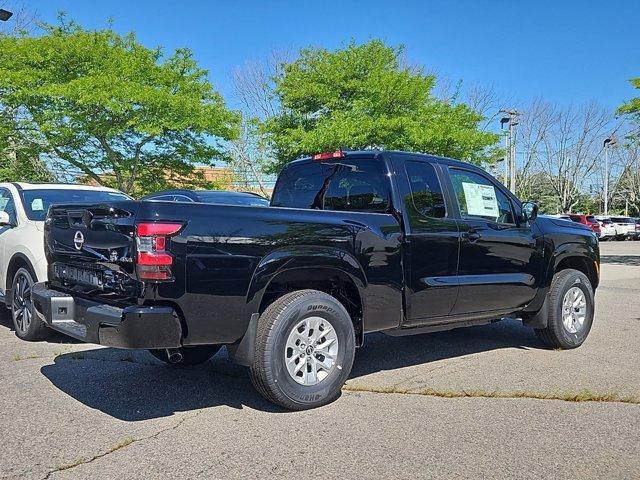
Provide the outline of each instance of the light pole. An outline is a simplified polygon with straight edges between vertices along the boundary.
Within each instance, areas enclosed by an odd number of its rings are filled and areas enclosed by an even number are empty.
[[[2,9],[0,9],[0,21],[6,21],[10,19],[13,14],[12,12]]]
[[[609,174],[608,155],[608,151],[609,147],[615,145],[617,142],[616,136],[612,134],[604,140],[603,145],[605,157],[604,172],[604,216],[608,215],[608,206],[609,184]]]
[[[504,109],[499,112],[506,114],[500,121],[502,129],[506,123],[508,126],[508,133],[505,137],[505,184],[515,195],[516,189],[516,151],[515,130],[515,126],[519,124],[518,116],[521,114],[514,109],[508,110]]]

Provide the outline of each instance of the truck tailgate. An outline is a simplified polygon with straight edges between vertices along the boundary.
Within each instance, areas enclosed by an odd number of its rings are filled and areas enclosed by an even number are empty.
[[[135,252],[135,217],[140,203],[133,201],[124,201],[97,205],[51,205],[45,225],[45,251],[49,265],[48,277],[51,285],[76,293],[89,295],[115,301],[128,299],[139,296],[141,285],[137,280],[134,260]]]

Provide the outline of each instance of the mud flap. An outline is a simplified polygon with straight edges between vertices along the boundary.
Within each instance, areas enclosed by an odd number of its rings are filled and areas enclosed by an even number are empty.
[[[548,323],[548,315],[549,297],[549,293],[545,294],[545,299],[541,308],[535,315],[527,316],[523,318],[523,325],[536,329],[543,329],[547,327]]]
[[[227,345],[227,350],[229,354],[229,358],[237,364],[245,366],[250,366],[254,361],[255,344],[258,321],[259,317],[259,313],[254,313],[251,317],[248,327],[242,339],[239,343],[231,345]]]

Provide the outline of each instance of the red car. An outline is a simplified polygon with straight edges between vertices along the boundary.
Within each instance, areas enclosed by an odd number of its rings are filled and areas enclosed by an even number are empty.
[[[596,233],[597,237],[600,237],[601,233],[601,229],[600,225],[593,215],[577,214],[569,214],[572,221],[583,224],[589,227]]]

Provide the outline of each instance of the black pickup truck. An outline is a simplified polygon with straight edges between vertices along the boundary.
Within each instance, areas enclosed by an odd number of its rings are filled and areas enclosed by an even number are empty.
[[[126,201],[95,205],[55,205],[50,208],[45,225],[45,246],[49,267],[49,281],[32,286],[33,319],[31,329],[34,340],[49,327],[88,342],[120,348],[147,349],[164,362],[189,365],[206,361],[225,345],[232,360],[250,367],[253,384],[266,398],[291,410],[316,407],[336,399],[350,373],[356,347],[363,344],[365,333],[378,331],[397,336],[489,323],[507,317],[518,318],[533,328],[543,343],[556,349],[581,346],[591,328],[594,312],[594,293],[599,281],[599,245],[593,232],[577,223],[537,215],[536,205],[520,201],[483,170],[463,162],[426,155],[383,151],[337,152],[291,162],[279,176],[269,208],[198,203]]]

